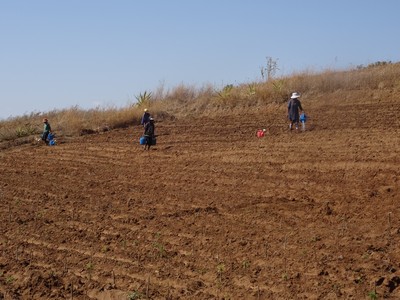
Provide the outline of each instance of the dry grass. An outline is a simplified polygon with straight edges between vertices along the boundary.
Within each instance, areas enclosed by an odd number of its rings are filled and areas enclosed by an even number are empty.
[[[96,133],[129,126],[139,124],[143,111],[144,105],[150,109],[152,115],[159,121],[170,119],[194,116],[221,114],[225,111],[242,110],[273,105],[283,105],[293,91],[297,91],[310,98],[318,99],[328,93],[359,90],[365,93],[364,97],[369,97],[371,92],[375,90],[388,90],[392,93],[397,93],[400,89],[400,63],[378,63],[355,69],[342,71],[328,70],[318,73],[309,70],[264,82],[258,82],[244,83],[236,86],[228,85],[221,89],[217,89],[208,83],[200,88],[181,84],[170,90],[166,90],[163,84],[153,92],[150,100],[145,103],[132,105],[122,108],[109,107],[84,110],[76,106],[66,109],[37,113],[15,117],[0,121],[0,142],[9,141],[35,136],[41,133],[43,125],[41,121],[43,117],[47,117],[57,135],[69,137],[80,135],[86,133]]]

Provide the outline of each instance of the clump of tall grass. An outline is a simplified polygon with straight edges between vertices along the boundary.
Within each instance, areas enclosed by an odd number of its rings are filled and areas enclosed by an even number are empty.
[[[27,114],[20,116],[1,121],[0,122],[0,141],[6,141],[13,140],[17,138],[26,137],[35,134],[39,133],[43,127],[42,120],[39,113],[35,112],[33,113]]]
[[[76,106],[66,109],[54,110],[47,112],[34,113],[17,117],[10,118],[0,121],[0,141],[9,141],[24,137],[32,136],[36,135],[39,136],[43,130],[43,126],[42,119],[46,117],[51,125],[53,131],[59,136],[71,137],[80,135],[84,133],[96,133],[140,124],[142,110],[137,107],[131,105],[124,108],[108,107],[85,110]]]
[[[380,62],[363,67],[359,66],[354,69],[337,71],[333,70],[327,70],[319,72],[308,70],[286,76],[270,78],[266,81],[251,82],[235,85],[229,84],[222,87],[216,87],[211,84],[206,84],[201,87],[180,84],[171,89],[166,89],[162,83],[155,91],[145,91],[136,97],[138,103],[130,104],[122,108],[112,106],[85,110],[76,106],[66,109],[50,111],[46,113],[37,112],[0,121],[0,141],[8,141],[41,133],[43,127],[42,118],[47,116],[53,129],[58,135],[71,136],[76,136],[84,133],[94,133],[136,125],[139,125],[144,108],[148,108],[152,116],[159,121],[184,117],[211,115],[234,111],[238,111],[271,105],[284,105],[292,92],[296,91],[317,99],[321,96],[332,92],[341,91],[345,93],[352,90],[364,91],[380,89],[400,90],[400,63],[384,63]]]
[[[139,118],[139,114],[138,110],[135,110],[128,107],[123,109],[119,109],[114,107],[95,108],[87,110],[83,110],[77,107],[74,107],[56,112],[52,122],[54,129],[67,136],[72,136],[80,134],[83,132],[102,132],[117,128],[127,127],[136,123]]]
[[[125,128],[130,126],[139,125],[143,113],[143,109],[137,105],[130,105],[123,108],[119,108],[111,106],[107,107],[101,107],[85,110],[75,107],[58,111],[53,111],[52,114],[54,116],[51,121],[54,129],[66,136],[74,136],[86,133],[97,133],[119,128]],[[156,115],[157,111],[156,109],[152,111],[152,115]]]
[[[339,71],[331,70],[326,70],[322,72],[305,71],[300,73],[294,74],[286,79],[291,90],[294,90],[310,92],[314,94],[322,94],[332,92],[339,90],[359,90],[364,89],[368,90],[385,88],[400,88],[400,81],[399,77],[400,73],[400,63],[388,63],[386,64],[372,64],[366,67],[359,67],[355,69]]]

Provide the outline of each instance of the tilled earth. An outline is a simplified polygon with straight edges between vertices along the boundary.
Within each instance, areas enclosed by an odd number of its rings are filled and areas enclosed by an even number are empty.
[[[354,95],[347,100],[327,99],[304,99],[303,105],[310,117],[305,132],[288,132],[285,104],[250,110],[240,113],[224,113],[217,117],[190,118],[156,122],[157,145],[145,152],[138,142],[142,130],[139,126],[65,140],[60,137],[57,146],[23,145],[0,150],[1,177],[0,184],[0,299],[376,299],[400,299],[400,192],[400,141],[399,100],[373,97],[365,101]],[[264,138],[256,138],[256,129],[268,129]]]

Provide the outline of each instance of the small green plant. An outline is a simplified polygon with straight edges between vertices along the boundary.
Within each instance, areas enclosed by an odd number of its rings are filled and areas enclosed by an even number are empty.
[[[359,276],[353,281],[357,284],[360,284],[364,282],[364,277],[363,276]]]
[[[223,100],[227,99],[230,95],[232,90],[233,90],[233,85],[231,84],[229,84],[225,86],[222,90],[217,92],[218,97]]]
[[[86,268],[89,272],[90,271],[94,269],[94,266],[92,262],[88,262],[90,263],[87,263]]]
[[[108,245],[104,245],[101,249],[102,254],[103,253],[107,253],[106,252],[110,251],[110,247]]]
[[[219,278],[219,282],[222,282],[222,276],[225,271],[225,264],[221,263],[220,262],[217,266],[217,273]]]
[[[166,257],[166,252],[165,248],[163,244],[159,242],[154,242],[153,245],[154,248],[157,249],[159,257]]]
[[[370,257],[370,253],[369,252],[365,252],[362,256],[362,258],[366,260],[367,259]]]
[[[35,219],[39,219],[43,218],[44,214],[45,214],[44,211],[38,211],[35,216],[37,218]]]
[[[208,270],[204,268],[200,268],[202,269],[197,269],[196,272],[201,275],[202,275],[206,274]]]
[[[153,246],[156,250],[157,248],[158,256],[161,257],[166,257],[167,255],[164,244],[160,241],[161,237],[161,233],[157,232],[155,235],[155,241],[153,242]]]
[[[86,264],[86,270],[88,271],[89,275],[89,280],[91,280],[91,278],[92,272],[94,268],[94,264],[91,262],[90,262]]]
[[[317,235],[315,237],[314,235],[311,239],[312,242],[316,242],[321,240],[321,237]]]
[[[282,275],[282,279],[286,281],[288,280],[288,275],[289,274],[285,273]]]
[[[142,294],[138,291],[134,291],[128,294],[128,300],[133,300],[142,299]]]
[[[7,276],[6,279],[6,284],[12,284],[15,280],[15,278],[11,275],[9,276]]]
[[[273,79],[272,81],[271,79],[272,85],[272,90],[273,94],[272,95],[275,100],[280,101],[286,102],[287,100],[288,95],[287,94],[287,87],[286,80],[284,79]]]
[[[248,269],[250,266],[250,262],[248,260],[244,260],[242,263],[242,268],[244,269]]]
[[[376,291],[371,291],[368,293],[368,297],[372,300],[376,300],[378,299],[378,295],[377,295]]]
[[[135,97],[137,101],[137,106],[139,107],[143,106],[148,105],[151,99],[153,93],[145,91],[143,94],[141,93],[137,96],[135,96]]]
[[[256,86],[253,82],[252,84],[248,84],[248,95],[251,96],[256,94]]]

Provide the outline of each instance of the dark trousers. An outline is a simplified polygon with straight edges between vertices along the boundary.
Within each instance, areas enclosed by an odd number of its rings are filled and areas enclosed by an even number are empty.
[[[49,134],[49,131],[44,131],[42,135],[42,140],[47,143],[47,139]]]
[[[152,137],[150,136],[145,136],[146,140],[146,145],[151,146],[153,142]]]

